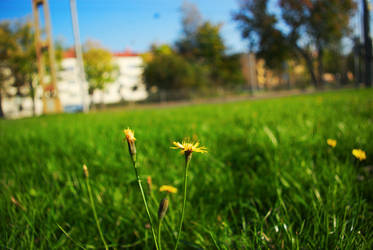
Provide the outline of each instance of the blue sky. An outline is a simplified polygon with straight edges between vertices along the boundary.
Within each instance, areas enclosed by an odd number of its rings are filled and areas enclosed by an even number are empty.
[[[143,52],[149,49],[150,45],[155,42],[160,43],[173,43],[181,35],[181,14],[180,10],[183,0],[76,0],[77,4],[81,41],[85,41],[89,39],[100,41],[103,46],[114,51],[120,51],[127,48],[137,52]],[[232,19],[232,12],[238,10],[239,5],[237,0],[189,0],[189,2],[196,4],[200,11],[204,20],[209,20],[215,23],[223,23],[222,32],[223,37],[230,52],[241,52],[247,50],[247,42],[241,39],[240,32]],[[73,36],[69,3],[69,0],[49,0],[54,40],[63,38],[65,47],[73,45]],[[29,16],[31,19],[31,0],[0,0],[0,20],[20,18]]]

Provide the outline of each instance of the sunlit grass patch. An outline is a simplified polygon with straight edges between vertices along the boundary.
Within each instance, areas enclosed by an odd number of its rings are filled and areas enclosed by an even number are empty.
[[[182,234],[178,247],[186,249],[194,247],[232,249],[279,248],[370,249],[373,243],[372,193],[373,111],[372,90],[358,90],[268,100],[161,109],[129,110],[70,115],[58,115],[12,121],[0,121],[0,248],[30,249],[77,248],[81,245],[86,248],[103,248],[104,244],[98,231],[87,191],[86,180],[82,172],[82,164],[86,163],[89,169],[89,182],[99,223],[105,240],[110,248],[138,247],[151,249],[153,237],[133,169],[127,143],[123,143],[123,128],[134,128],[136,137],[136,160],[151,216],[157,219],[161,200],[167,197],[168,205],[162,224],[162,249],[172,249],[176,242],[183,196],[184,157],[169,148],[174,141],[180,141],[186,136],[201,141],[209,153],[193,157],[188,173],[188,193]],[[179,189],[177,193],[160,192],[162,184]],[[360,160],[352,152],[356,148],[365,152],[365,160]],[[328,138],[336,141],[336,147],[327,143]]]

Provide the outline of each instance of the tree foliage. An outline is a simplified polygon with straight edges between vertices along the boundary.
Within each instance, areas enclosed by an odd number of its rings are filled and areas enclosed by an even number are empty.
[[[16,46],[15,40],[11,39],[12,31],[10,25],[11,24],[7,22],[3,22],[1,23],[0,24],[0,117],[4,117],[4,113],[2,107],[2,99],[7,85],[9,84],[11,75],[10,72],[9,67],[9,63],[7,59],[9,58],[12,51]]]
[[[177,40],[175,44],[178,52],[187,58],[192,58],[195,53],[195,35],[199,26],[202,24],[202,17],[196,5],[193,4],[187,1],[184,1],[181,8],[182,18],[181,23],[182,21],[182,36]]]
[[[97,89],[104,90],[106,84],[114,82],[118,78],[119,69],[117,65],[113,62],[113,58],[111,52],[105,49],[101,48],[94,48],[92,47],[85,51],[83,55],[85,64],[85,70],[88,82],[89,82],[89,93],[92,94]]]
[[[282,67],[282,62],[289,58],[291,51],[284,35],[280,30],[277,30],[275,26],[279,19],[273,14],[269,13],[268,8],[268,0],[261,0],[259,1],[246,1],[242,2],[241,10],[234,16],[235,20],[239,21],[242,34],[243,37],[249,40],[249,46],[251,50],[257,50],[257,54],[259,57],[264,59],[267,66],[272,69],[278,69]]]
[[[13,31],[9,22],[4,22],[0,23],[0,90],[4,90],[6,84],[9,80],[10,76],[9,71],[9,67],[10,63],[9,58],[11,57],[12,53],[16,48],[17,47],[16,40],[12,38],[13,36]]]
[[[12,86],[17,88],[16,95],[22,96],[20,88],[25,86],[28,90],[33,102],[33,110],[35,114],[35,83],[34,78],[36,73],[37,73],[34,35],[31,22],[27,21],[26,22],[20,21],[15,22],[2,22],[0,25],[0,41],[1,73],[0,85],[1,91],[0,95],[7,93],[7,89]],[[0,113],[2,113],[1,109]]]
[[[33,103],[33,111],[35,115],[35,92],[38,82],[36,77],[37,73],[36,55],[33,25],[31,21],[27,20],[17,20],[13,22],[1,22],[0,24],[0,89],[2,93],[6,92],[7,88],[11,86],[17,88],[16,95],[21,96],[31,96]],[[58,41],[55,45],[55,55],[58,68],[61,65],[63,49],[62,43]],[[46,68],[45,74],[49,74],[50,68],[48,52],[43,52],[43,58]],[[28,89],[28,94],[21,93],[20,88],[24,88]]]
[[[349,21],[355,10],[356,6],[354,0],[330,0],[326,1],[322,0],[279,0],[280,14],[269,13],[269,0],[263,0],[258,1],[250,0],[243,0],[239,11],[234,14],[234,18],[239,24],[244,38],[249,38],[253,49],[257,50],[259,56],[265,59],[267,64],[271,68],[279,68],[282,62],[294,55],[302,57],[305,61],[311,78],[314,84],[319,87],[322,82],[323,66],[323,59],[324,51],[330,46],[338,42],[349,33]]]
[[[144,80],[148,83],[148,87],[152,86],[156,86],[160,89],[167,89],[172,90],[190,88],[196,88],[208,84],[207,73],[208,75],[208,69],[199,64],[193,64],[180,55],[171,50],[161,50],[168,47],[166,45],[158,46],[153,46],[153,60],[146,65],[144,72]]]
[[[200,60],[213,65],[218,65],[221,61],[226,49],[222,38],[220,32],[221,25],[214,25],[207,21],[206,21],[198,28],[195,34],[195,42],[196,40],[195,49],[195,57]]]
[[[185,1],[182,7],[183,18],[182,16],[183,34],[175,43],[177,52],[189,60],[196,60],[211,64],[217,64],[225,52],[225,45],[220,33],[221,24],[217,24],[215,25],[208,21],[203,21],[197,7],[195,5]]]
[[[182,34],[179,39],[175,42],[175,50],[166,45],[153,46],[150,54],[144,55],[146,65],[144,75],[144,79],[148,86],[154,85],[161,89],[196,88],[202,89],[215,86],[231,85],[245,82],[241,72],[240,55],[227,55],[224,41],[221,35],[221,24],[214,24],[208,21],[203,21],[197,7],[193,4],[185,1],[182,6]]]
[[[12,52],[9,58],[11,71],[14,78],[14,84],[17,88],[26,84],[30,86],[30,90],[33,91],[34,87],[33,82],[34,77],[37,72],[36,57],[34,34],[30,21],[25,23],[17,23],[14,31],[14,35],[13,39],[15,39],[17,44],[15,48]]]

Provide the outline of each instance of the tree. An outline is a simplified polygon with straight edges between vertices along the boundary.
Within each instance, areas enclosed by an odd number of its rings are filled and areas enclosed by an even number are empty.
[[[182,55],[187,58],[193,57],[195,53],[195,35],[198,29],[202,23],[202,17],[196,5],[185,0],[181,8],[182,16],[182,35],[180,39],[175,44],[178,51]]]
[[[182,16],[182,22],[183,32],[186,37],[187,37],[194,34],[198,28],[202,23],[202,17],[196,5],[190,2],[186,1],[184,1],[181,8]]]
[[[184,1],[181,9],[182,13],[182,35],[175,43],[174,49],[167,45],[151,46],[151,52],[143,55],[146,65],[144,72],[144,79],[148,87],[155,86],[163,90],[191,89],[191,88],[200,90],[217,85],[240,83],[244,82],[243,76],[241,70],[240,59],[239,55],[226,55],[226,47],[220,32],[222,24],[214,24],[208,21],[203,21],[198,9],[194,4]]]
[[[14,23],[4,22],[0,24],[1,39],[0,46],[2,79],[1,80],[1,92],[5,91],[5,83],[8,82],[8,87],[10,82],[12,86],[16,87],[17,91],[16,95],[22,96],[20,88],[26,85],[29,89],[29,93],[33,102],[33,112],[35,115],[35,103],[34,98],[35,94],[34,77],[37,71],[35,61],[36,57],[34,43],[34,37],[31,22],[27,21],[26,22],[18,21]],[[3,73],[8,72],[6,76]],[[0,115],[3,115],[2,109]]]
[[[111,52],[105,49],[101,48],[96,48],[92,47],[83,53],[83,58],[84,56],[85,68],[86,76],[89,83],[89,94],[92,96],[95,90],[98,89],[102,91],[104,90],[106,85],[113,82],[117,79],[119,71],[119,67],[113,62],[113,58]],[[102,98],[103,98],[104,92],[102,92]],[[102,103],[103,105],[103,99]]]
[[[259,1],[249,1],[245,2],[240,12],[235,15],[235,20],[240,21],[242,32],[242,37],[249,39],[249,46],[250,50],[257,50],[257,55],[265,60],[266,66],[272,69],[279,70],[283,62],[290,57],[291,51],[282,32],[276,29],[275,25],[278,21],[277,17],[273,14],[269,13],[267,8],[268,2],[267,0],[263,0]]]
[[[218,73],[219,74],[219,78],[224,86],[235,87],[233,86],[242,85],[246,83],[242,70],[241,59],[242,54],[238,53],[236,54],[228,55],[224,55],[222,58]]]
[[[222,24],[214,24],[208,21],[203,21],[198,9],[194,4],[185,1],[181,9],[182,11],[182,26],[183,33],[179,40],[176,41],[175,45],[177,53],[193,64],[199,64],[208,69],[208,74],[209,81],[214,83],[214,85],[223,85],[229,83],[230,84],[234,82],[238,83],[242,83],[243,81],[239,56],[235,55],[235,56],[226,55],[226,47],[220,31],[221,31]]]
[[[35,92],[38,82],[36,80],[37,70],[35,45],[33,25],[29,20],[18,20],[14,22],[2,22],[0,25],[0,78],[0,104],[1,101],[2,93],[6,91],[6,87],[12,86],[17,89],[16,94],[21,97],[30,96],[33,104],[32,107],[34,116],[35,114]],[[58,66],[61,65],[63,48],[61,42],[56,42],[56,46],[55,55]],[[43,56],[46,67],[46,74],[49,74],[50,70],[48,65],[49,59],[47,51]],[[28,89],[28,93],[21,93],[21,88],[25,88]],[[0,117],[3,113],[0,105]]]
[[[29,90],[29,94],[32,99],[33,107],[33,115],[35,115],[35,83],[34,78],[37,73],[35,44],[34,35],[31,22],[27,22],[23,23],[18,23],[14,35],[17,42],[17,48],[13,52],[10,58],[11,63],[10,67],[14,78],[14,85],[18,90],[23,86],[27,86]],[[17,93],[20,95],[19,91]]]
[[[336,81],[337,82],[342,85],[348,83],[348,72],[354,73],[354,64],[353,51],[347,54],[343,54],[342,43],[336,43],[327,48],[324,53],[323,62],[325,72],[333,74]],[[351,65],[351,60],[352,62],[352,68]]]
[[[210,70],[210,77],[214,84],[222,86],[227,85],[240,84],[244,83],[244,78],[241,69],[240,58],[240,54],[226,55],[226,47],[220,32],[222,25],[218,24],[215,25],[207,21],[201,24],[196,31],[195,38],[194,60],[207,66]]]
[[[270,61],[267,65],[273,68],[278,66],[279,62],[298,54],[304,59],[312,81],[316,87],[320,87],[322,82],[323,68],[323,57],[325,49],[332,44],[340,41],[349,31],[349,21],[356,7],[353,0],[330,0],[326,1],[320,0],[280,0],[279,5],[281,13],[276,15],[268,11],[269,0],[258,1],[250,0],[246,0],[242,2],[241,8],[238,12],[234,14],[234,19],[239,22],[243,37],[246,38],[251,38],[251,44],[258,50],[258,54],[266,60]],[[316,61],[317,69],[314,67]]]
[[[221,24],[215,25],[208,21],[203,21],[198,9],[194,4],[184,1],[181,9],[182,13],[182,28],[183,32],[181,38],[175,42],[177,52],[189,60],[197,60],[211,64],[216,64],[224,54],[225,50],[224,42],[220,34]]]
[[[214,25],[207,21],[200,26],[198,28],[195,35],[196,59],[203,60],[212,65],[217,65],[220,63],[225,52],[225,46],[222,38],[220,34],[221,25]]]
[[[208,85],[208,69],[197,63],[191,63],[180,55],[169,49],[168,45],[152,46],[152,60],[147,63],[144,70],[144,78],[148,88],[155,86],[159,89],[164,90],[172,90],[202,87]]]
[[[5,92],[11,80],[11,72],[10,72],[8,59],[13,50],[15,49],[16,45],[15,41],[12,37],[12,33],[11,26],[9,22],[4,22],[0,23],[0,118],[4,117],[4,114],[2,106],[2,99],[4,94],[5,96]]]

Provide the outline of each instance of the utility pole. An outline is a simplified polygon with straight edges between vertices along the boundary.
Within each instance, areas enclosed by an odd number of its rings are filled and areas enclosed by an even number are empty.
[[[70,6],[72,19],[74,38],[75,44],[76,60],[78,68],[78,75],[80,83],[81,90],[82,102],[83,112],[87,112],[89,110],[89,106],[87,100],[87,92],[88,90],[86,85],[87,85],[84,67],[80,38],[78,20],[76,6],[76,1],[74,0],[70,0]]]
[[[370,36],[370,24],[369,26],[370,19],[369,15],[370,16],[368,4],[367,0],[363,0],[363,22],[364,36],[365,56],[365,83],[366,87],[372,87],[372,66],[371,62],[372,58],[372,40]]]
[[[256,68],[255,55],[255,54],[251,52],[247,54],[246,53],[241,56],[241,65],[243,74],[248,86],[249,86],[251,94],[252,93],[253,94],[258,89],[257,82]]]
[[[58,96],[57,81],[57,75],[55,57],[55,53],[52,36],[52,32],[49,9],[48,0],[32,0],[32,9],[34,18],[35,32],[35,44],[37,61],[38,73],[39,82],[43,89],[42,99],[43,105],[43,113],[57,113],[62,112],[62,108],[60,100]],[[50,84],[45,84],[44,79],[45,65],[43,57],[43,51],[47,50],[49,55],[50,80]],[[46,34],[46,41],[42,41],[40,23],[39,21],[40,17],[39,11],[39,7],[43,7],[44,13],[45,24]]]

